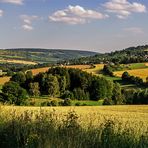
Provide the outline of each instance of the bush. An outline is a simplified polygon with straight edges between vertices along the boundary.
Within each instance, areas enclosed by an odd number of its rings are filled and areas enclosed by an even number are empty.
[[[48,102],[49,101],[45,101],[41,103],[41,106],[47,106]]]
[[[50,102],[51,106],[58,106],[58,101],[57,100],[53,100]]]
[[[63,103],[63,106],[71,106],[72,104],[71,100],[69,99],[65,99]]]
[[[104,99],[103,104],[104,105],[113,105],[113,101],[110,99],[106,99],[108,98]]]
[[[81,103],[80,102],[76,102],[75,105],[76,106],[81,106]]]

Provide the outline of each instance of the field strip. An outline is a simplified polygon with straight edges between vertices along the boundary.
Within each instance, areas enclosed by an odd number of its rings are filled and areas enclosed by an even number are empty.
[[[0,77],[0,85],[3,85],[10,80],[10,77],[4,76],[6,77]]]
[[[126,71],[132,76],[136,76],[142,78],[144,80],[146,80],[146,77],[148,77],[148,68],[143,68],[145,69],[135,69],[131,70],[119,71],[114,72],[114,75],[118,77],[122,77],[122,74]]]
[[[7,60],[3,59],[1,60],[0,61],[1,62],[11,63],[22,64],[35,65],[38,63],[29,61],[19,60]]]
[[[69,65],[67,66],[58,66],[60,67],[73,68],[75,68],[83,70],[87,70],[91,68],[91,65]],[[31,70],[34,76],[35,75],[36,75],[41,72],[45,72],[49,70],[48,69],[51,67],[45,67],[43,68],[31,69]]]

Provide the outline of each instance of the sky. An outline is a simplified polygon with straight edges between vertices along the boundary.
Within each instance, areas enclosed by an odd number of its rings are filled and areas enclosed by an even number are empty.
[[[95,51],[103,53],[122,49],[133,46],[144,45],[148,44],[148,0],[0,0],[0,48],[39,48],[62,49],[73,49]]]

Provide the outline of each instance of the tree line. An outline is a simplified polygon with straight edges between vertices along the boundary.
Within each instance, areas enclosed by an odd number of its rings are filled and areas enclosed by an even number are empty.
[[[1,100],[20,105],[27,97],[34,96],[32,97],[38,96],[47,95],[54,98],[54,97],[58,97],[64,99],[88,100],[92,100],[97,101],[101,99],[107,99],[111,100],[116,104],[120,104],[122,101],[122,97],[120,85],[111,81],[107,80],[103,77],[99,77],[80,70],[78,69],[64,68],[60,67],[55,67],[57,68],[50,68],[47,72],[43,73],[40,73],[34,76],[33,76],[31,71],[27,71],[26,73],[22,72],[19,72],[13,75],[9,82],[8,82],[3,86],[1,96]]]
[[[148,62],[148,45],[143,45],[145,46],[130,47],[125,49],[112,52],[109,53],[97,54],[94,56],[85,57],[77,58],[69,60],[61,61],[58,63],[66,63],[74,65],[75,64],[97,64],[102,63],[107,64],[108,62],[112,62],[118,64],[122,64],[135,63],[139,63]]]
[[[26,99],[30,97],[34,97],[46,95],[53,98],[61,98],[64,100],[95,100],[93,101],[103,100],[103,104],[105,105],[128,104],[148,104],[148,90],[146,89],[141,90],[141,89],[130,91],[132,90],[121,89],[121,88],[120,84],[114,82],[106,79],[106,78],[93,75],[78,69],[67,68],[59,67],[53,67],[55,68],[50,68],[47,72],[36,74],[38,75],[33,76],[31,71],[23,72],[19,72],[13,75],[9,82],[5,83],[5,84],[2,89],[2,93],[0,93],[0,101],[4,102],[8,102],[12,104],[20,105],[24,103]]]

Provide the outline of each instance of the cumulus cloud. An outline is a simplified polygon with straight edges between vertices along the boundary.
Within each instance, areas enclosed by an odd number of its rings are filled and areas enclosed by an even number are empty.
[[[135,2],[131,3],[127,0],[110,0],[110,1],[103,4],[103,5],[106,9],[108,12],[115,13],[118,18],[123,19],[127,18],[127,17],[133,13],[141,13],[146,12],[146,6],[140,3]]]
[[[35,15],[28,16],[30,15],[21,15],[20,17],[23,23],[22,28],[27,31],[30,31],[34,29],[32,24],[34,20],[35,21],[39,19],[39,17]]]
[[[142,28],[138,27],[128,27],[130,28],[125,28],[124,30],[131,33],[136,34],[143,34],[144,32]]]
[[[72,5],[68,6],[66,9],[60,10],[59,10],[55,12],[51,15],[49,16],[49,20],[55,22],[61,22],[69,24],[74,24],[72,25],[79,24],[83,24],[88,22],[93,19],[103,19],[109,17],[109,16],[93,10],[86,9],[78,5],[74,6],[70,6]]]
[[[0,9],[0,17],[2,17],[4,12],[2,12],[4,11]]]
[[[22,26],[23,29],[27,31],[30,31],[34,29],[32,26],[26,24]]]
[[[7,3],[15,4],[18,5],[22,5],[24,0],[0,0],[0,2]]]

